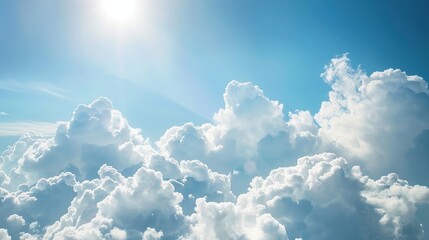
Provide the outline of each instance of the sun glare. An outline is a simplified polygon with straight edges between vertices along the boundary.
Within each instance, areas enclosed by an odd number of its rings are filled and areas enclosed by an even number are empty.
[[[132,22],[136,18],[138,11],[138,0],[101,0],[100,6],[103,15],[109,20],[117,24],[126,24]]]

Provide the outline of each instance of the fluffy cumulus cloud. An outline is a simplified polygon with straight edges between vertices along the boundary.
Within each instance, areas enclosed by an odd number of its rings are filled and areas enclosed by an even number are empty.
[[[148,227],[146,231],[143,234],[143,240],[158,240],[162,238],[163,236],[163,235],[162,231],[158,232],[155,229],[151,228]]]
[[[257,175],[267,175],[271,169],[288,164],[293,164],[294,158],[302,154],[313,153],[318,143],[317,134],[317,128],[312,116],[308,111],[297,111],[293,113],[289,113],[290,121],[284,121],[283,105],[266,97],[260,88],[249,83],[241,83],[233,80],[227,86],[224,95],[225,106],[213,115],[213,123],[209,123],[199,126],[189,123],[182,126],[176,126],[167,130],[157,143],[162,154],[181,160],[198,159],[207,164],[211,169],[224,173],[233,173],[234,190],[238,192],[244,192],[251,178]]]
[[[319,134],[324,143],[327,150],[334,151],[346,157],[351,161],[362,165],[370,172],[376,174],[383,174],[395,171],[421,184],[427,184],[429,178],[422,178],[421,169],[428,166],[427,157],[418,155],[424,148],[421,143],[429,136],[429,96],[428,83],[419,76],[409,75],[398,69],[388,69],[367,75],[361,68],[353,69],[346,54],[341,57],[332,59],[322,75],[327,83],[331,85],[332,89],[329,93],[329,101],[323,102],[320,110],[315,117],[317,123],[321,126]],[[420,174],[415,174],[416,170]]]
[[[166,239],[175,239],[187,230],[187,221],[179,204],[183,197],[180,193],[176,192],[173,185],[169,182],[162,179],[162,173],[141,167],[133,176],[126,178],[119,173],[113,168],[103,165],[99,172],[101,178],[83,182],[74,186],[78,196],[73,199],[67,213],[62,216],[57,222],[48,227],[44,237],[48,239],[61,239],[65,238],[74,239],[113,239],[142,238],[148,227],[161,230]]]
[[[40,178],[54,176],[64,171],[72,172],[80,179],[89,179],[95,177],[99,168],[104,164],[108,164],[120,170],[127,168],[139,163],[144,156],[142,154],[150,153],[150,147],[146,144],[138,129],[131,128],[118,110],[113,109],[112,104],[107,98],[100,98],[88,105],[79,105],[73,114],[72,119],[68,122],[59,123],[54,137],[49,139],[33,134],[25,135],[2,155],[3,170],[6,174],[14,176],[14,182],[4,182],[5,188],[12,189],[16,188],[20,185],[32,185]]]
[[[201,198],[197,200],[196,213],[191,216],[193,222],[190,235],[185,238],[188,239],[288,239],[286,233],[285,227],[281,224],[269,214],[261,214],[253,209],[244,209],[232,203],[225,203],[227,202],[217,203],[213,202],[207,203],[205,199]]]
[[[411,186],[406,181],[399,179],[396,174],[390,174],[374,180],[363,174],[358,166],[350,166],[346,160],[331,153],[325,153],[299,158],[295,166],[274,169],[266,178],[257,177],[252,180],[248,192],[239,196],[236,203],[207,203],[205,199],[198,199],[196,211],[191,217],[193,223],[189,239],[267,239],[346,239],[422,239],[423,231],[419,221],[415,216],[417,205],[429,202],[429,188],[422,186]]]
[[[284,120],[283,105],[276,101],[273,101],[264,96],[263,92],[260,88],[249,83],[240,83],[236,81],[232,81],[227,85],[224,95],[225,107],[221,109],[214,115],[212,124],[205,124],[201,126],[196,126],[190,123],[178,127],[174,127],[166,131],[157,144],[163,153],[178,159],[201,159],[208,163],[213,169],[217,169],[226,172],[240,169],[249,173],[253,173],[257,171],[258,146],[261,140],[268,136],[274,136],[284,132],[289,136],[290,129]]]
[[[7,229],[1,228],[0,229],[0,238],[6,240],[11,240],[11,238],[8,233]]]
[[[255,210],[257,205],[261,211],[269,213],[281,223],[287,227],[289,237],[308,239],[419,239],[422,234],[421,226],[414,214],[417,205],[427,203],[429,199],[429,188],[421,186],[410,186],[406,181],[400,180],[394,173],[376,180],[363,175],[359,167],[349,165],[345,159],[332,154],[325,153],[317,155],[300,158],[295,166],[275,169],[264,179],[259,177],[254,179],[248,192],[239,197],[237,204],[243,208]]]
[[[425,216],[425,205],[429,203],[428,179],[426,174],[429,136],[429,94],[427,82],[418,76],[411,76],[400,70],[390,69],[369,74],[360,68],[353,68],[346,54],[332,59],[321,76],[331,87],[328,98],[315,115],[303,109],[285,113],[282,104],[265,96],[260,88],[250,83],[230,82],[225,89],[224,106],[215,113],[211,122],[200,125],[190,123],[169,128],[160,139],[153,143],[143,137],[140,130],[131,126],[109,99],[102,97],[87,105],[79,105],[73,113],[70,121],[58,123],[55,135],[49,139],[35,133],[25,134],[0,156],[0,239],[7,239],[184,239],[424,239],[424,231],[429,223],[419,216]]]

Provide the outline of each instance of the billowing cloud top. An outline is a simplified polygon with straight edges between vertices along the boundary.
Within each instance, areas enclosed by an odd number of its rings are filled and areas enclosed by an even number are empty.
[[[1,155],[0,174],[0,239],[307,239],[423,239],[427,219],[418,217],[427,214],[424,206],[429,202],[427,169],[429,129],[429,92],[427,82],[418,76],[410,76],[399,70],[389,69],[368,75],[360,68],[354,70],[346,54],[331,60],[321,75],[331,87],[328,100],[322,103],[319,111],[313,116],[310,112],[299,110],[285,114],[281,103],[268,98],[258,86],[235,81],[229,82],[224,94],[225,106],[215,113],[212,122],[200,125],[189,123],[168,129],[158,141],[151,143],[143,138],[139,129],[131,127],[109,99],[102,97],[87,105],[78,105],[70,121],[59,123],[53,138],[45,138],[35,133],[27,133]]]

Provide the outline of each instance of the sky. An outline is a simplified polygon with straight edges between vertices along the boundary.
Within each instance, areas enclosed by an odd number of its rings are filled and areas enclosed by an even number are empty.
[[[348,52],[356,65],[362,64],[369,73],[378,69],[397,68],[428,79],[428,35],[425,27],[429,20],[426,13],[427,5],[424,1],[416,1],[412,4],[402,1],[361,1],[352,3],[341,1],[274,1],[268,4],[257,1],[156,1],[142,1],[138,19],[132,19],[132,23],[116,23],[102,14],[96,1],[68,0],[59,3],[47,0],[35,1],[2,1],[0,11],[0,53],[0,86],[1,96],[0,111],[9,114],[0,116],[0,122],[52,122],[69,119],[72,111],[77,104],[89,102],[100,96],[108,96],[134,126],[142,128],[147,136],[157,139],[169,127],[190,121],[201,123],[211,119],[212,115],[222,104],[222,94],[227,83],[232,80],[249,81],[259,86],[272,98],[283,102],[286,110],[304,109],[316,113],[322,100],[326,100],[329,88],[319,76],[324,66],[333,57]],[[45,109],[42,114],[37,108]]]
[[[429,168],[429,93],[427,81],[429,77],[429,4],[424,1],[383,0],[379,1],[269,1],[239,0],[235,1],[69,0],[0,1],[0,218],[0,239],[190,239],[273,239],[425,239],[429,230],[429,179],[426,173]]]

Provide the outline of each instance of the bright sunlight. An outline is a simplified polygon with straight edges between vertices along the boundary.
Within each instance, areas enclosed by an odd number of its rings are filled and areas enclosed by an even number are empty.
[[[100,0],[100,4],[101,14],[109,20],[116,24],[126,24],[130,23],[137,17],[138,13],[138,6],[139,8],[138,0]]]

